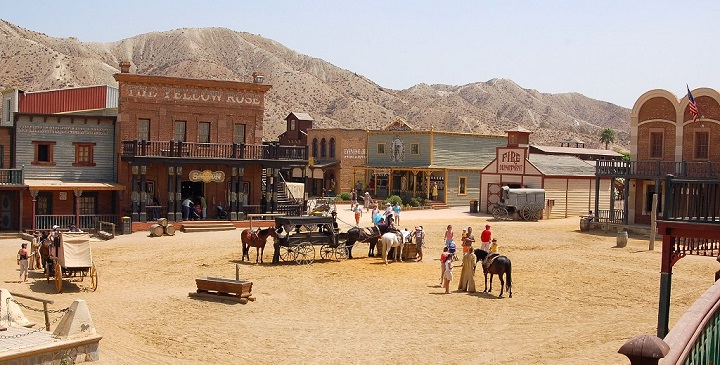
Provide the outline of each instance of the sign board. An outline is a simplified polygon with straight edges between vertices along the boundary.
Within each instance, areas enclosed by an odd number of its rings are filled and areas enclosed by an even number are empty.
[[[201,181],[205,183],[214,182],[223,182],[225,179],[225,173],[222,171],[217,171],[213,172],[209,170],[200,171],[198,170],[192,170],[189,174],[189,179],[194,182],[198,182]]]
[[[512,174],[523,175],[525,171],[526,148],[497,148],[497,173],[504,174]]]

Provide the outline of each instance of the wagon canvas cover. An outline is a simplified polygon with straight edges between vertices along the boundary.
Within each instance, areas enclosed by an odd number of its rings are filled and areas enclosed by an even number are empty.
[[[70,268],[81,267],[92,267],[92,257],[90,243],[90,235],[87,233],[66,233],[62,235],[62,249],[58,253],[58,259],[61,266]]]

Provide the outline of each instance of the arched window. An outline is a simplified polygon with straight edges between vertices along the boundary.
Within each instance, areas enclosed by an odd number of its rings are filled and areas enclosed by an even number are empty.
[[[331,158],[335,158],[335,150],[336,146],[335,145],[335,141],[334,137],[332,137],[330,138],[329,149],[329,157]]]
[[[318,142],[317,138],[314,138],[312,142],[312,157],[317,158],[318,156]]]
[[[322,138],[320,144],[320,152],[321,158],[323,158],[327,157],[327,146],[326,139],[324,138]]]

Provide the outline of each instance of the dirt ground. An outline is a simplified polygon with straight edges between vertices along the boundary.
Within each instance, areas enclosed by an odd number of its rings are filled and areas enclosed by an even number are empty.
[[[306,267],[290,263],[271,265],[272,243],[268,244],[262,265],[241,262],[240,230],[209,233],[180,233],[151,239],[145,231],[93,243],[93,258],[99,270],[99,287],[95,293],[85,290],[90,284],[65,281],[61,295],[35,271],[27,283],[18,283],[15,256],[20,240],[0,240],[0,249],[7,253],[0,270],[6,289],[54,299],[53,308],[65,308],[75,299],[87,300],[98,333],[104,336],[100,343],[100,364],[223,364],[251,362],[261,364],[398,363],[559,364],[630,364],[617,350],[626,340],[637,335],[656,332],[660,262],[660,242],[649,252],[647,237],[631,236],[626,248],[616,248],[616,234],[599,231],[580,233],[577,217],[537,222],[490,222],[501,252],[513,261],[513,298],[496,299],[500,287],[496,277],[493,294],[457,292],[458,266],[452,294],[445,295],[439,284],[442,238],[446,224],[453,224],[458,237],[463,226],[473,226],[478,236],[488,217],[467,213],[467,207],[446,210],[402,212],[400,228],[423,225],[428,234],[424,262],[392,262],[386,267],[379,258],[367,258],[367,243],[355,247],[355,259],[341,262],[319,260]],[[719,265],[714,258],[685,257],[675,265],[672,281],[671,326],[710,284]],[[236,263],[240,264],[240,278],[252,281],[256,301],[246,305],[188,298],[188,293],[196,290],[194,279],[207,276],[234,278]],[[348,208],[342,207],[339,217],[344,222],[354,221]],[[42,324],[42,317],[30,311],[28,317]],[[481,270],[476,275],[478,288],[483,289]],[[369,216],[362,217],[361,226],[369,226]]]

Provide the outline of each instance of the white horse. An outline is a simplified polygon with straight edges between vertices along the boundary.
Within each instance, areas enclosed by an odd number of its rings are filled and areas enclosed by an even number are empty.
[[[411,232],[406,229],[398,232],[387,232],[381,236],[382,248],[382,253],[386,266],[388,263],[388,255],[391,248],[396,247],[400,248],[395,250],[395,261],[402,261],[402,252],[404,245],[408,240],[411,236]]]

